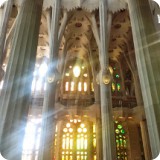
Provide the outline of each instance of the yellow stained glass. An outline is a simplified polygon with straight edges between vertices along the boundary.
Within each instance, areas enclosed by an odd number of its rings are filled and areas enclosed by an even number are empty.
[[[65,141],[67,140],[63,139],[62,142],[62,149],[65,149]]]
[[[65,91],[69,91],[69,82],[66,82],[65,85]]]
[[[73,132],[73,129],[71,128],[69,128],[69,132]]]
[[[74,91],[74,82],[71,82],[71,91]]]
[[[78,91],[82,91],[82,82],[79,82],[78,85]]]
[[[77,149],[80,149],[80,140],[81,139],[77,138]]]
[[[97,125],[93,124],[93,133],[96,133],[96,126]]]
[[[81,137],[81,149],[84,149],[83,145],[84,143],[84,137]]]
[[[70,139],[70,149],[73,149],[73,139]]]
[[[115,91],[116,88],[115,83],[112,83],[112,91]]]
[[[87,149],[87,142],[88,142],[86,138],[84,141],[84,149]]]
[[[71,154],[76,154],[77,156],[76,155],[76,160],[88,160],[88,138],[89,138],[87,134],[87,125],[85,123],[81,123],[81,119],[79,122],[78,119],[74,118],[72,122],[71,121],[64,126],[67,126],[63,128],[62,141],[62,156],[61,160],[73,160],[73,155]],[[93,140],[96,147],[96,137],[94,136]],[[77,132],[79,134],[74,134]],[[92,134],[95,135],[95,134],[96,133]],[[72,128],[70,127],[73,126]],[[94,148],[95,150],[95,147]],[[76,150],[76,153],[75,152]],[[94,153],[95,155],[95,152]]]
[[[80,128],[79,127],[77,131],[80,133],[82,132],[82,129]]]
[[[66,141],[66,149],[69,149],[69,138],[67,136]]]
[[[69,130],[66,128],[64,128],[63,131],[66,132]]]
[[[87,129],[85,128],[83,128],[83,132],[86,133],[87,131]]]
[[[66,126],[68,128],[71,126],[70,123],[67,123]]]
[[[93,142],[93,146],[95,149],[96,145],[96,139],[94,137]]]
[[[80,127],[83,128],[85,127],[85,124],[81,123]]]

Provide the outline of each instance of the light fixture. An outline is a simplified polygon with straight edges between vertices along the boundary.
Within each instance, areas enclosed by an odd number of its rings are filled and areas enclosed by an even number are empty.
[[[79,77],[80,75],[80,73],[81,71],[79,66],[75,66],[73,69],[73,73],[75,77]]]
[[[55,75],[54,74],[49,76],[48,77],[47,79],[48,83],[53,83],[55,79]]]

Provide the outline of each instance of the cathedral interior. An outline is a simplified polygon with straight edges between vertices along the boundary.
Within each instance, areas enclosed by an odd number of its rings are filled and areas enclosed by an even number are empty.
[[[149,160],[157,158],[160,151],[160,73],[159,69],[160,65],[160,40],[159,36],[160,10],[158,3],[151,0],[57,0],[11,0],[0,3],[0,151],[3,157],[9,160]]]

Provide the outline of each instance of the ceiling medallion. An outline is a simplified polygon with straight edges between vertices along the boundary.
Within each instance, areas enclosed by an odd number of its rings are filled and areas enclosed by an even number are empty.
[[[79,27],[77,28],[82,27],[82,23],[78,22],[76,24],[75,22],[75,27]]]

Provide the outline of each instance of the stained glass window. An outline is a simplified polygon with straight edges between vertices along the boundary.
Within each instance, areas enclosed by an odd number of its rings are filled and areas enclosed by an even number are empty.
[[[89,130],[87,125],[86,124],[81,122],[81,120],[77,119],[72,119],[68,124],[67,122],[63,128],[62,139],[62,160],[71,160],[76,158],[78,160],[87,160],[88,158],[88,147],[89,141],[88,130]]]
[[[119,160],[128,160],[127,157],[127,143],[126,136],[126,132],[124,128],[120,122],[116,121],[115,122],[115,134],[116,142],[117,158]]]

